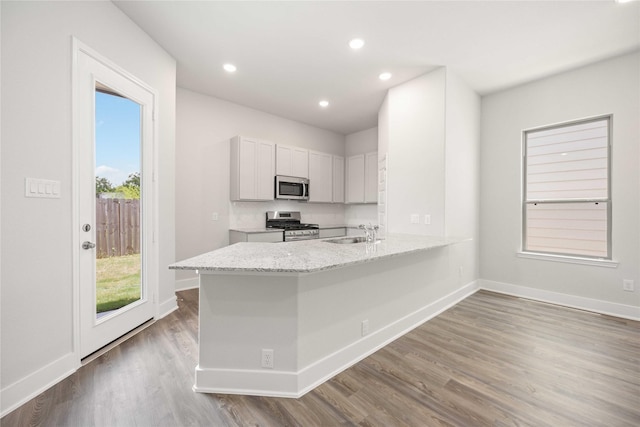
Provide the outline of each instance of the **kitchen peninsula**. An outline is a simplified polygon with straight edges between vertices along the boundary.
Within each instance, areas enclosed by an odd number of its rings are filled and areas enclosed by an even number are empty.
[[[180,270],[197,270],[200,276],[199,361],[196,371],[194,391],[288,397],[298,397],[472,293],[475,288],[452,282],[451,277],[456,269],[450,268],[449,253],[452,245],[465,240],[390,234],[386,239],[372,243],[365,242],[341,244],[341,239],[316,240],[276,243],[239,243],[173,264],[170,268]]]

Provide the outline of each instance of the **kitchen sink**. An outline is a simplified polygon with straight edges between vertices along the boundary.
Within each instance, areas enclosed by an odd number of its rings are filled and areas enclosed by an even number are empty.
[[[365,237],[344,237],[342,238],[341,238],[325,240],[325,242],[337,244],[350,244],[361,243],[366,241]]]

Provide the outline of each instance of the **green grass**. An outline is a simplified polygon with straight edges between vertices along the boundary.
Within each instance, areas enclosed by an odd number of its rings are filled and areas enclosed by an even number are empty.
[[[140,277],[141,265],[141,258],[140,254],[129,255],[116,257],[101,258],[96,260],[96,273],[97,289],[96,304],[98,313],[117,309],[127,305],[140,299],[141,295],[141,281]]]

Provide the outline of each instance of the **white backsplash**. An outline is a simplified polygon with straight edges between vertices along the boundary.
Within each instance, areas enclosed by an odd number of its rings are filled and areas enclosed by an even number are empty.
[[[351,226],[356,226],[360,224],[369,224],[378,225],[378,219],[377,204],[354,204],[352,205],[346,205],[345,212],[345,224]]]
[[[345,206],[341,204],[330,204],[310,203],[291,201],[273,201],[271,202],[230,202],[229,213],[229,224],[230,228],[260,228],[265,226],[265,215],[267,211],[276,211],[280,210],[289,211],[301,211],[301,221],[304,223],[314,223],[322,225],[341,225],[345,224]]]

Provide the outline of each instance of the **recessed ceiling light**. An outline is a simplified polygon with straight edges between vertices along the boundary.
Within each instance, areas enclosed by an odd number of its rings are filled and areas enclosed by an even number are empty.
[[[364,40],[357,38],[350,40],[349,45],[350,47],[355,50],[359,49],[363,47],[365,43]]]
[[[392,76],[392,74],[388,72],[384,72],[380,74],[379,77],[380,80],[389,80]]]
[[[228,63],[227,63],[223,65],[224,70],[231,73],[235,72],[237,69],[235,65]]]
[[[327,100],[322,100],[320,101],[319,102],[319,106],[324,108],[328,107],[329,103]]]

